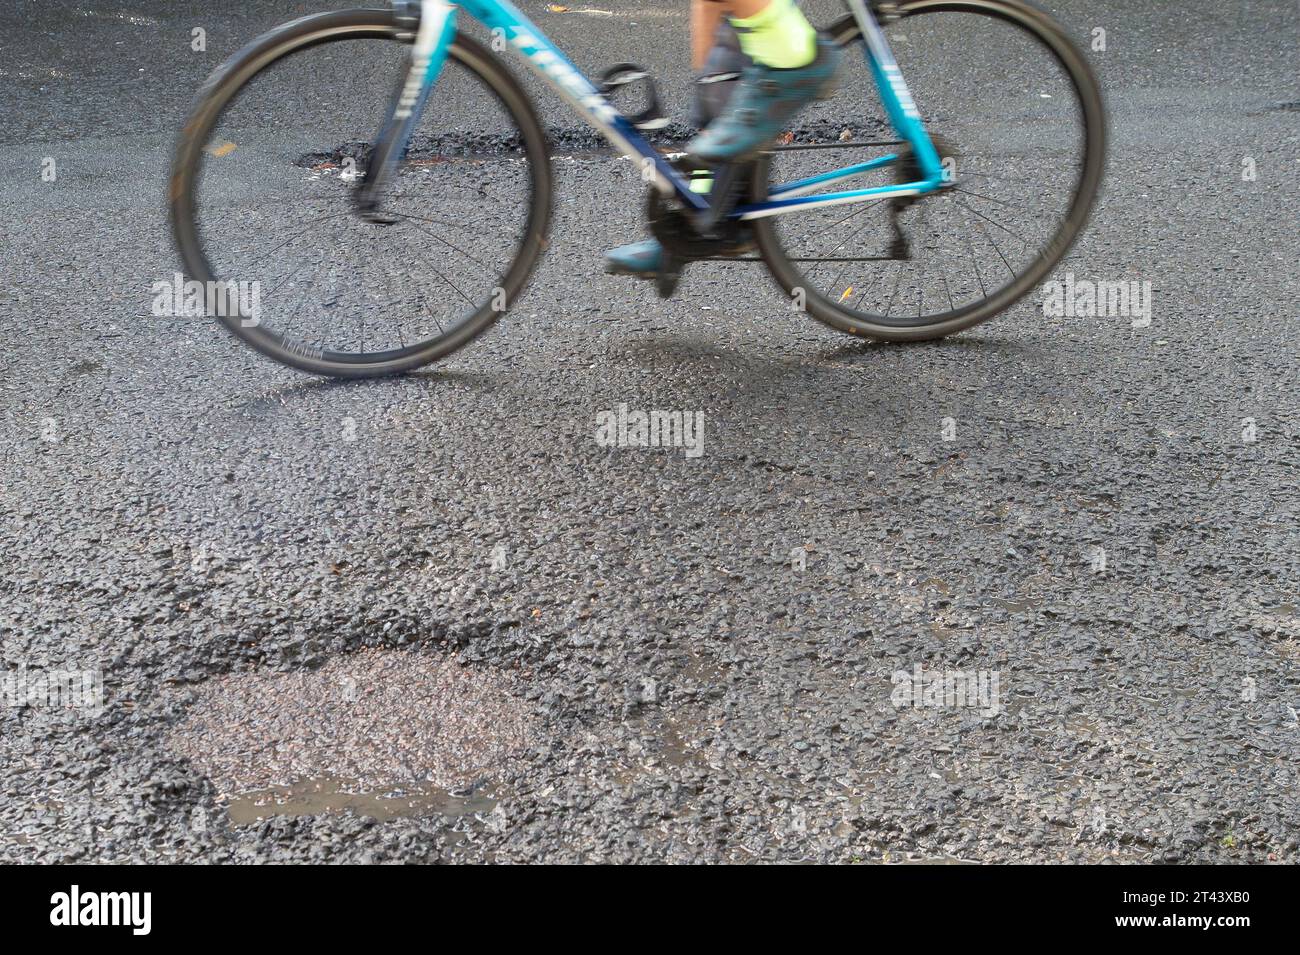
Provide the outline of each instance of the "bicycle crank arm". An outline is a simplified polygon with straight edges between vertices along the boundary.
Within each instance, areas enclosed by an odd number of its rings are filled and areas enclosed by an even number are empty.
[[[453,5],[445,0],[395,0],[394,11],[400,28],[399,38],[413,37],[413,45],[405,60],[401,82],[392,99],[385,122],[372,145],[365,176],[356,193],[354,202],[361,215],[372,222],[389,223],[396,220],[382,212],[383,199],[405,153],[412,134],[421,117],[431,89],[440,72],[456,30]]]
[[[713,235],[717,227],[733,210],[741,187],[749,173],[749,167],[732,163],[725,163],[716,169],[708,207],[695,214],[695,226],[698,232],[705,237]]]

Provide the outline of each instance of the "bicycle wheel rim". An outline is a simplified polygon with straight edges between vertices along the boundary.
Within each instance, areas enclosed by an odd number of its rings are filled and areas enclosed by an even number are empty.
[[[1105,132],[1101,96],[1087,64],[1052,20],[1031,6],[1012,0],[917,0],[900,8],[900,26],[919,14],[944,12],[974,14],[1007,23],[1032,40],[1036,49],[1045,50],[1066,81],[1077,105],[1080,149],[1077,173],[1069,184],[1069,203],[1062,205],[1057,228],[1032,257],[995,291],[948,309],[915,316],[886,316],[846,308],[817,289],[787,250],[780,231],[779,217],[755,220],[754,230],[761,252],[774,278],[789,294],[806,299],[806,310],[815,318],[836,329],[881,340],[914,341],[942,337],[997,315],[1034,288],[1064,256],[1086,223],[1094,202],[1104,162]],[[853,17],[845,17],[827,31],[842,45],[860,44],[860,33]],[[754,200],[766,198],[774,158],[769,153],[760,159]],[[882,211],[885,203],[871,204]]]
[[[300,370],[337,377],[358,377],[397,373],[427,364],[464,346],[489,328],[523,289],[542,248],[549,217],[551,189],[548,152],[544,135],[521,88],[488,52],[470,38],[460,36],[449,52],[448,69],[459,69],[489,95],[510,125],[526,167],[523,177],[528,192],[509,236],[512,243],[502,247],[499,279],[471,312],[466,308],[453,328],[397,347],[363,347],[359,349],[305,348],[280,330],[246,322],[241,316],[214,315],[237,337],[269,357]],[[309,50],[353,40],[392,44],[395,56],[402,51],[390,12],[359,10],[309,17],[287,24],[250,44],[210,78],[178,144],[170,192],[173,232],[189,277],[199,283],[219,283],[225,280],[204,235],[204,166],[212,158],[205,150],[227,112],[265,72]],[[374,95],[381,110],[387,103],[387,87]],[[320,146],[326,150],[338,144],[321,139]],[[372,129],[361,137],[368,142]]]

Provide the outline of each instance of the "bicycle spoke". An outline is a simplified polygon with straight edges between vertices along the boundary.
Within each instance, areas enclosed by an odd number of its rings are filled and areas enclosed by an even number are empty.
[[[478,265],[490,275],[496,277],[496,272],[491,268],[478,259],[452,243],[448,242],[429,230],[413,224],[414,228],[458,252]],[[433,221],[431,220],[424,220],[419,217],[397,211],[396,214],[408,220]]]
[[[965,210],[994,225],[1022,243],[1022,245],[1029,247],[1028,241],[1024,239],[1016,233],[995,220],[981,213],[962,202],[954,198],[954,202]]]
[[[882,278],[886,273],[886,269],[881,268],[878,273],[863,289],[853,303],[851,303],[851,307],[856,308],[858,303],[861,302],[867,291],[874,287],[876,281]]]
[[[836,247],[831,249],[832,252],[839,252],[841,248],[844,248],[849,241],[849,239],[852,239],[855,234],[860,234],[866,230],[864,226],[863,229],[858,231],[858,233],[851,233],[844,238]],[[855,216],[859,216],[868,209],[867,205],[863,205],[863,207],[853,214]],[[847,216],[841,219],[840,223],[848,222],[854,216]],[[809,278],[813,277],[813,273],[817,271],[815,267],[809,274]],[[828,259],[823,261],[829,261]]]
[[[864,204],[861,208],[842,219],[831,228],[833,229],[868,210],[869,205]],[[832,253],[838,251],[854,236],[851,235],[842,241],[834,248],[830,250]],[[809,278],[817,270],[815,268],[809,272]],[[826,230],[828,235],[830,230]]]
[[[893,304],[897,296],[898,289],[901,278],[901,268],[898,275],[896,275],[892,292],[884,313],[886,317],[890,315],[892,311]]]
[[[405,158],[378,208],[391,222],[370,221],[355,205],[360,182],[342,175],[343,162],[302,161],[311,151],[353,155],[364,168],[363,146],[372,141],[389,100],[373,83],[335,84],[327,97],[297,95],[307,78],[334,75],[340,62],[361,77],[397,77],[405,50],[389,36],[387,12],[348,11],[295,22],[283,30],[287,39],[255,70],[235,70],[215,80],[189,119],[179,152],[193,225],[181,221],[181,250],[191,274],[211,281],[248,280],[261,289],[259,322],[231,330],[282,363],[328,374],[330,364],[346,375],[399,372],[440,357],[477,336],[497,318],[489,306],[501,288],[521,287],[540,251],[549,216],[546,195],[549,159],[529,105],[510,94],[511,78],[479,40],[459,35],[447,55],[439,83],[447,107],[427,111],[412,141],[427,152]],[[298,106],[273,125],[266,122],[268,104],[292,101]],[[479,142],[509,144],[506,154],[473,153]],[[203,146],[236,141],[241,147],[215,156]]]
[[[952,186],[952,190],[959,193],[992,202],[1013,210],[1018,211],[1018,205],[1002,200],[1001,200],[955,186]],[[1029,217],[1033,218],[1032,213],[1028,213]]]
[[[306,230],[293,235],[276,246],[269,250],[248,266],[250,270],[263,261],[273,253],[283,248],[288,245],[296,239],[306,235]],[[321,217],[307,222],[306,225],[310,225],[350,215],[347,213],[341,213]]]
[[[1015,270],[1009,263],[989,231],[986,226],[980,223],[981,230],[995,250],[1007,269],[1013,280],[1016,274]]]
[[[420,296],[420,304],[425,310],[434,320],[441,334],[445,334],[441,324],[434,313],[429,308],[424,296]]]
[[[979,269],[978,260],[976,256],[972,245],[968,236],[963,231],[962,239],[966,246],[969,255],[974,273],[980,286],[981,292],[984,300],[988,299],[988,292]]]

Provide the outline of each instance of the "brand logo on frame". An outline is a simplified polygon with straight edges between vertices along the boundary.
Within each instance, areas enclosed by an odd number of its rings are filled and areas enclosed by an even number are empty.
[[[904,113],[911,118],[920,120],[920,114],[902,77],[901,71],[896,64],[888,64],[882,67],[883,73],[892,90],[899,101]]]
[[[621,115],[587,80],[564,60],[545,46],[534,34],[524,28],[517,28],[511,41],[539,69],[555,81],[584,107],[604,123],[611,123]]]
[[[420,95],[431,60],[431,56],[426,53],[413,56],[412,68],[409,72],[400,97],[398,106],[394,114],[396,118],[402,119],[409,118]]]

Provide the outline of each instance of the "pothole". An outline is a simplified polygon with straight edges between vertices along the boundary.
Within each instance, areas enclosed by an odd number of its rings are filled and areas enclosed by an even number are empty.
[[[416,165],[438,163],[464,159],[477,160],[510,155],[522,156],[524,145],[520,133],[512,131],[507,133],[482,132],[476,133],[452,132],[413,135],[404,157]],[[586,127],[552,127],[545,130],[551,153],[562,155],[595,153],[612,155],[616,152],[601,135]],[[368,163],[371,147],[370,142],[350,141],[298,156],[293,165],[309,168],[333,167],[350,158],[363,170]],[[840,143],[846,128],[843,121],[816,119],[787,131],[781,137],[780,146]],[[673,120],[667,127],[642,134],[651,144],[668,149],[680,148],[695,134],[694,126]],[[881,120],[875,117],[858,117],[848,130],[857,139],[864,139],[892,132]]]
[[[290,673],[258,672],[226,674],[201,685],[185,719],[168,733],[167,746],[213,781],[236,824],[271,815],[298,815],[349,809],[378,818],[436,812],[451,815],[492,809],[486,786],[494,770],[529,745],[536,735],[535,717],[522,698],[522,679],[499,670],[462,666],[457,660],[414,652],[369,649],[333,659],[317,670]]]
[[[478,788],[456,794],[427,783],[408,784],[369,790],[355,781],[327,777],[319,779],[302,780],[291,786],[279,786],[239,794],[228,799],[227,808],[233,825],[255,824],[271,816],[298,816],[350,810],[381,822],[404,816],[436,814],[449,817],[491,812],[498,802],[492,788]]]

